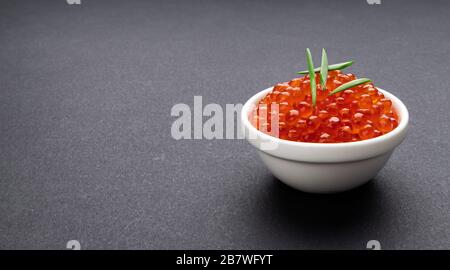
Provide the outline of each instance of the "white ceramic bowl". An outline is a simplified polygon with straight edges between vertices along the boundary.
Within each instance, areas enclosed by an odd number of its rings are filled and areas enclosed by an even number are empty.
[[[361,185],[374,178],[390,157],[394,149],[402,142],[406,135],[409,115],[406,107],[397,97],[386,91],[378,88],[384,95],[392,101],[393,105],[399,116],[399,125],[391,132],[375,138],[361,141],[344,143],[315,143],[297,142],[280,139],[266,134],[255,128],[248,119],[249,114],[254,107],[272,88],[269,88],[258,93],[249,99],[242,108],[241,117],[242,128],[248,141],[257,148],[261,159],[269,169],[279,180],[292,187],[306,192],[317,193],[333,193],[345,191]]]

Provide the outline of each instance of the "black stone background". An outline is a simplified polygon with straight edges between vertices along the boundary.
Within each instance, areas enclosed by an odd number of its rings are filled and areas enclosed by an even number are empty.
[[[68,240],[75,239],[86,249],[364,249],[368,240],[377,239],[385,249],[450,249],[449,184],[449,79],[450,1],[382,1],[381,5],[370,6],[363,0],[331,1],[121,1],[83,0],[81,5],[68,5],[65,0],[42,1],[2,0],[0,6],[0,249],[64,249]],[[174,118],[170,116],[171,107],[179,102],[192,105],[194,95],[202,95],[204,103],[243,103],[253,94],[277,82],[292,79],[296,71],[305,67],[304,48],[310,47],[318,63],[322,46],[327,48],[331,63],[352,59],[357,63],[348,71],[373,79],[377,85],[399,96],[411,110],[410,134],[374,181],[356,190],[338,195],[317,196],[292,190],[274,179],[257,157],[255,150],[244,140],[172,140],[170,130]]]

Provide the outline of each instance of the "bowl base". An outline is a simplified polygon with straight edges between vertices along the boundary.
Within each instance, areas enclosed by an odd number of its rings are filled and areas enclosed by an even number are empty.
[[[258,151],[260,157],[275,177],[287,185],[294,188],[305,192],[314,193],[336,193],[346,191],[357,187],[373,179],[391,156],[392,151],[382,155],[367,159],[355,161],[334,163],[316,163],[297,161],[284,159],[270,155],[262,151]]]

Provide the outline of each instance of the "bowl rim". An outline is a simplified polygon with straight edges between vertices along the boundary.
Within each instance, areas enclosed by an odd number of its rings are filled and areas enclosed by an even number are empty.
[[[286,140],[275,137],[262,132],[252,125],[248,119],[249,113],[249,109],[273,89],[273,86],[261,91],[249,98],[242,108],[241,115],[241,120],[245,128],[247,128],[251,131],[256,133],[260,137],[265,140],[273,141],[295,147],[303,146],[311,148],[345,148],[359,146],[367,146],[376,144],[393,138],[401,134],[407,128],[409,120],[409,113],[404,103],[394,95],[387,91],[376,86],[376,88],[392,101],[394,107],[399,117],[399,124],[396,128],[389,132],[380,136],[373,138],[354,142],[332,143],[323,143],[301,142]]]

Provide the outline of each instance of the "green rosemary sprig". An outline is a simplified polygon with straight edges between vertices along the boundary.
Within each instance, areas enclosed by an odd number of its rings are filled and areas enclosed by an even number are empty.
[[[328,72],[328,60],[326,51],[323,47],[322,52],[321,67],[320,72],[320,76],[322,88],[322,92],[323,91],[327,88],[326,87]]]
[[[309,74],[312,102],[313,107],[315,107],[316,103],[316,81],[315,77],[314,66],[310,50],[308,47],[306,50],[306,57]]]
[[[350,66],[353,64],[353,61],[346,61],[348,62],[344,62],[336,64],[328,65],[328,69],[329,71],[336,70],[341,70]],[[302,74],[304,75],[309,73],[309,70],[304,70],[296,73],[298,74]],[[314,69],[314,72],[320,72],[321,68],[321,67]]]
[[[335,89],[330,93],[329,92],[329,96],[337,93],[348,89],[356,86],[359,85],[366,83],[371,82],[371,80],[366,78],[359,78],[361,79],[356,79],[352,81],[346,83],[340,86]]]

